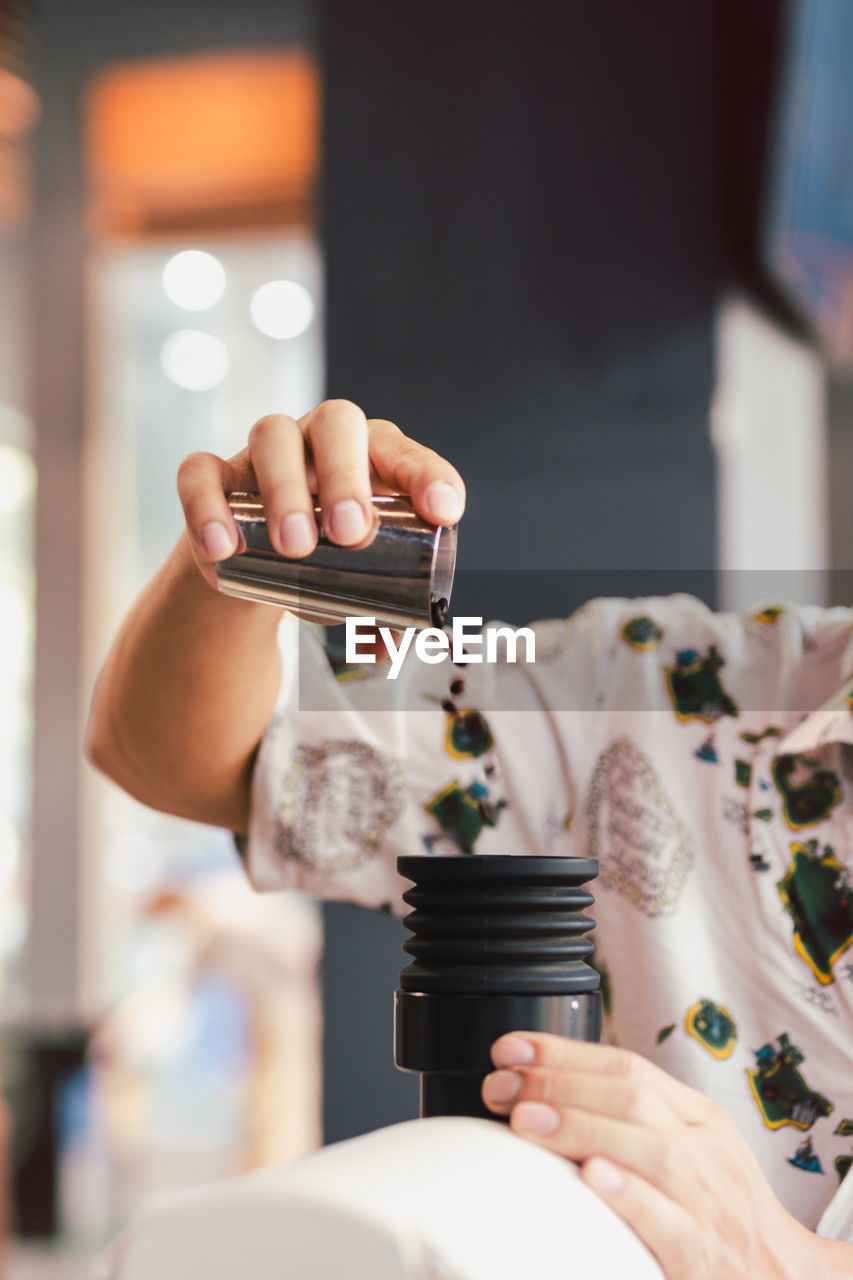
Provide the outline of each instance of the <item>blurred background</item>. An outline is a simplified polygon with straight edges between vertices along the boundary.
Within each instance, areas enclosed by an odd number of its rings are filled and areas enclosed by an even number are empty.
[[[81,759],[81,737],[93,680],[124,610],[181,531],[174,472],[189,451],[234,452],[262,412],[302,413],[324,396],[346,396],[452,458],[469,484],[455,610],[523,620],[568,611],[590,595],[690,589],[719,607],[748,607],[767,597],[850,602],[853,532],[853,7],[845,0],[615,0],[603,7],[572,0],[411,5],[392,0],[80,0],[0,0],[0,884],[0,1068],[12,1118],[7,1191],[15,1240],[6,1275],[71,1275],[150,1195],[281,1159],[416,1114],[417,1082],[393,1070],[392,995],[402,960],[400,922],[350,906],[250,893],[227,834],[150,813],[96,776]]]

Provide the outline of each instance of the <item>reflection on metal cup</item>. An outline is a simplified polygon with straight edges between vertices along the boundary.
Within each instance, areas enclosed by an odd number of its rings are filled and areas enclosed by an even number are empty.
[[[219,589],[226,594],[290,609],[307,620],[336,625],[349,616],[373,617],[378,624],[397,628],[443,626],[449,603],[456,561],[457,527],[434,527],[418,515],[407,496],[375,494],[372,501],[378,525],[371,543],[358,549],[335,545],[321,531],[316,549],[310,556],[295,560],[279,554],[270,541],[260,497],[257,493],[232,493],[228,500],[244,545],[241,551],[216,565]],[[315,498],[315,516],[322,531],[320,509]]]

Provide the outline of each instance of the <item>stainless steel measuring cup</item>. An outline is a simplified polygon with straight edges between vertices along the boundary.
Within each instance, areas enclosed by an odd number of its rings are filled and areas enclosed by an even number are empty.
[[[374,617],[377,624],[396,628],[442,626],[448,609],[456,561],[457,527],[434,527],[416,513],[409,498],[402,495],[373,495],[373,505],[378,521],[374,539],[362,549],[344,548],[328,540],[321,531],[316,550],[309,557],[293,559],[280,555],[270,541],[259,494],[242,492],[230,494],[229,503],[246,548],[216,565],[219,589],[226,594],[290,609],[306,619],[336,625],[349,616]],[[315,517],[321,530],[320,510],[315,498]]]

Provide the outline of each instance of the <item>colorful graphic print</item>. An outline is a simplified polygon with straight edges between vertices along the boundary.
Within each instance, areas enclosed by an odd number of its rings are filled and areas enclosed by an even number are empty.
[[[384,830],[396,817],[402,807],[404,788],[402,771],[398,761],[382,754],[361,741],[331,740],[315,745],[299,745],[296,750],[293,765],[283,781],[278,814],[279,826],[278,849],[283,856],[296,858],[308,865],[322,871],[356,866],[375,854]]]
[[[819,1117],[829,1115],[834,1108],[833,1103],[809,1087],[798,1068],[805,1060],[805,1054],[789,1041],[788,1033],[781,1033],[776,1044],[768,1043],[755,1052],[756,1068],[746,1070],[750,1090],[766,1126],[774,1130],[787,1125],[807,1131]]]
[[[771,774],[773,781],[783,798],[783,811],[788,826],[794,831],[824,821],[842,800],[842,790],[839,777],[834,771],[820,767],[818,763],[806,757],[786,754],[778,757],[771,765]]]
[[[756,746],[760,745],[765,739],[772,738],[777,738],[782,736],[782,731],[778,727],[770,726],[759,732],[749,731],[745,730],[740,733],[740,738],[749,745]]]
[[[645,615],[642,615],[629,620],[623,627],[621,631],[621,636],[624,642],[634,649],[648,651],[656,649],[663,635],[662,629],[653,619]]]
[[[703,762],[715,764],[719,762],[718,754],[712,737],[708,737],[694,752],[695,757]]]
[[[754,831],[749,838],[749,861],[754,871],[765,872],[770,869],[770,864],[765,855],[769,850],[762,832]]]
[[[473,708],[460,707],[456,700],[465,693],[466,683],[462,677],[455,676],[449,684],[450,697],[438,698],[430,693],[424,695],[427,700],[439,702],[446,716],[445,749],[448,754],[457,759],[468,759],[482,757],[494,748],[494,740],[489,724],[481,712]]]
[[[755,612],[752,616],[754,620],[764,625],[773,625],[784,611],[783,606],[769,606]]]
[[[715,1058],[722,1060],[730,1056],[734,1048],[737,1037],[736,1024],[727,1009],[709,1000],[701,1000],[688,1010],[685,1021],[686,1031],[694,1038]]]
[[[735,784],[744,788],[749,788],[752,777],[752,763],[737,757],[734,762],[735,774]]]
[[[475,781],[463,789],[458,780],[454,780],[432,798],[424,808],[436,818],[442,831],[457,847],[463,854],[473,854],[476,841],[485,826],[493,827],[497,825],[499,812],[508,805],[505,800],[490,801],[486,785]]]
[[[833,1163],[839,1180],[839,1185],[843,1181],[853,1164],[853,1154],[844,1154],[836,1157]]]
[[[448,754],[458,759],[479,757],[487,753],[494,745],[492,733],[488,723],[479,711],[468,708],[457,710],[454,704],[447,702],[442,704],[447,716],[445,747]]]
[[[667,685],[677,719],[682,722],[698,719],[708,723],[714,723],[724,716],[737,717],[738,711],[737,704],[724,690],[718,674],[725,661],[713,644],[704,657],[693,649],[683,650],[677,653],[674,666],[664,668]]]
[[[799,1145],[793,1157],[788,1157],[788,1163],[807,1172],[823,1174],[824,1172],[819,1158],[814,1150],[810,1135],[804,1142]]]
[[[817,840],[791,844],[792,863],[784,878],[776,884],[784,906],[794,923],[794,947],[820,983],[826,985],[834,982],[833,965],[853,942],[853,900],[848,869],[835,858],[832,846],[826,845],[819,856]]]
[[[675,810],[648,758],[629,738],[618,738],[600,756],[592,777],[587,803],[589,821],[587,854],[598,859],[601,882],[622,892],[642,911],[651,917],[674,911],[696,857],[692,837]]]

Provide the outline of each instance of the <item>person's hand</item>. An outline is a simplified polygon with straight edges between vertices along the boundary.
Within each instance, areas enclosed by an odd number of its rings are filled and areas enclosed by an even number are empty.
[[[195,453],[184,460],[178,472],[178,487],[193,555],[204,577],[215,586],[215,563],[237,552],[240,538],[225,497],[241,489],[260,492],[270,537],[275,549],[288,557],[302,558],[315,550],[318,534],[311,494],[318,493],[324,533],[335,543],[353,547],[369,541],[375,529],[371,493],[382,490],[409,494],[418,513],[434,525],[453,525],[461,518],[465,503],[465,487],[456,469],[432,450],[407,437],[391,421],[367,420],[361,409],[347,400],[327,400],[298,420],[279,413],[262,418],[251,429],[247,447],[226,461],[210,453]]]
[[[834,1270],[835,1250],[849,1251],[853,1275],[853,1247],[821,1240],[786,1212],[773,1193],[749,1147],[729,1117],[714,1103],[636,1054],[621,1049],[544,1034],[524,1032],[503,1036],[494,1043],[491,1056],[498,1070],[485,1077],[482,1099],[496,1114],[509,1116],[511,1130],[577,1163],[586,1182],[632,1228],[658,1260],[668,1280],[791,1280],[848,1273]]]

